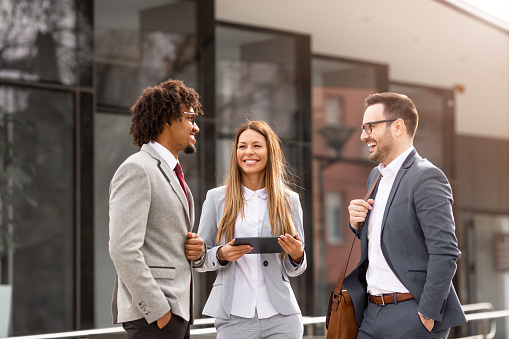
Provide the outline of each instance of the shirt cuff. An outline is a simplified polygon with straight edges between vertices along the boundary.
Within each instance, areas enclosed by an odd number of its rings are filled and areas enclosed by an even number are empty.
[[[205,249],[201,256],[201,257],[196,260],[193,261],[193,267],[198,268],[196,267],[201,267],[205,261],[206,256],[207,254],[207,250],[205,246]]]
[[[220,260],[219,255],[218,257],[218,252],[221,247],[224,247],[222,246],[221,246],[217,249],[216,254],[216,258],[221,266],[225,266],[228,265],[229,261],[225,260]]]
[[[303,263],[304,257],[305,254],[303,254],[302,258],[300,262],[301,263],[295,263],[292,258],[288,255],[288,257],[290,261],[290,262],[294,267],[298,267]]]

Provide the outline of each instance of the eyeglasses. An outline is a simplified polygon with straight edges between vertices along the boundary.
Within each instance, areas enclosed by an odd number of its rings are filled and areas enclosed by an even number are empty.
[[[361,126],[362,131],[364,131],[368,134],[371,134],[372,132],[372,126],[380,123],[387,122],[392,122],[398,120],[396,119],[386,119],[388,120],[383,120],[371,122],[366,123]]]
[[[192,118],[190,120],[193,126],[196,123],[196,119],[197,115],[195,112],[181,112],[184,114],[188,114],[192,115]]]

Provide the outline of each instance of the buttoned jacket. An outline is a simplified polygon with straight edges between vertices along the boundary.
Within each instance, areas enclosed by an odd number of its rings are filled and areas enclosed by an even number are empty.
[[[152,323],[170,311],[186,320],[192,320],[192,262],[186,258],[184,245],[194,223],[194,202],[190,189],[186,186],[189,203],[178,180],[161,156],[150,146],[145,144],[138,153],[131,156],[118,168],[111,182],[109,207],[110,219],[109,228],[110,234],[109,251],[117,272],[117,276],[114,287],[112,304],[113,322],[120,323],[136,320],[144,317],[148,323]]]
[[[438,331],[467,322],[452,282],[457,266],[456,262],[460,257],[461,253],[458,248],[452,206],[453,202],[452,189],[445,175],[427,160],[420,157],[414,149],[406,158],[396,176],[388,198],[382,221],[381,237],[380,244],[384,258],[395,275],[416,299],[420,313],[435,320],[434,330]],[[344,286],[349,292],[353,299],[357,322],[361,325],[364,310],[368,303],[367,294],[366,271],[369,264],[367,232],[370,212],[359,232],[361,247],[361,255],[358,266],[346,277]],[[379,172],[375,167],[368,178],[368,188],[373,183]],[[376,200],[376,188],[371,197]]]
[[[216,245],[215,240],[219,224],[223,214],[225,199],[225,186],[208,191],[202,210],[198,233],[207,246],[206,258],[201,266],[196,269],[200,272],[217,271],[217,276],[203,311],[204,315],[226,319],[230,319],[233,291],[233,286],[236,262],[229,262],[224,266],[220,265],[217,255],[217,251],[224,241],[220,245]],[[294,267],[287,253],[281,261],[279,254],[275,253],[260,254],[262,267],[271,301],[276,309],[280,314],[287,315],[300,313],[300,309],[290,284],[289,277],[297,276],[303,273],[307,267],[306,254],[300,264]],[[304,248],[304,233],[302,221],[302,210],[298,195],[289,191],[290,204],[295,228],[302,240],[302,245]],[[273,236],[271,229],[268,213],[266,213],[262,226],[261,236]]]

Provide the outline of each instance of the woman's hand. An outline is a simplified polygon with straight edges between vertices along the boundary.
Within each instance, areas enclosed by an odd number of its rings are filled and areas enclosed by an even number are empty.
[[[285,252],[289,255],[293,262],[297,263],[297,264],[301,262],[304,254],[304,250],[302,248],[302,241],[299,235],[296,233],[296,239],[292,236],[288,234],[279,236],[278,242]]]
[[[218,257],[221,261],[228,261],[233,262],[237,260],[247,253],[251,252],[253,246],[246,245],[233,246],[235,239],[218,249],[217,253]]]

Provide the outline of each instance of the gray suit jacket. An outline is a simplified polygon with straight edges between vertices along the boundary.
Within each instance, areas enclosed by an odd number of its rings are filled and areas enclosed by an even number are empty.
[[[451,187],[445,175],[427,160],[420,157],[414,149],[408,156],[397,174],[388,199],[382,223],[381,249],[387,263],[396,276],[417,300],[419,312],[435,320],[434,332],[462,324],[466,319],[451,281],[456,271],[456,262],[462,253],[458,250],[452,206],[453,201]],[[367,234],[369,213],[360,232],[361,256],[358,266],[346,277],[344,285],[352,296],[358,325],[362,322],[364,309],[367,304],[367,288],[365,276],[368,264],[368,248]],[[374,168],[368,179],[369,188],[378,174],[378,169]],[[372,195],[376,201],[376,191]]]
[[[109,228],[110,234],[109,251],[117,272],[112,301],[113,323],[120,323],[145,318],[149,324],[154,322],[169,311],[187,320],[192,320],[192,264],[186,257],[184,245],[187,238],[187,232],[191,230],[194,223],[194,207],[193,198],[188,186],[189,206],[184,193],[177,179],[161,156],[150,145],[143,145],[140,151],[129,157],[117,170],[110,184],[110,198],[109,207],[110,219]]]
[[[198,233],[205,243],[207,247],[206,259],[197,271],[202,272],[218,270],[218,274],[203,311],[205,315],[229,320],[232,302],[235,262],[230,262],[225,266],[220,265],[216,255],[219,246],[214,243],[218,227],[223,214],[225,195],[225,186],[208,191],[202,210]],[[297,276],[303,273],[307,267],[306,254],[300,265],[294,266],[291,262],[287,253],[281,261],[279,254],[271,253],[269,254],[260,254],[262,262],[268,262],[263,267],[265,278],[272,303],[280,314],[287,315],[300,313],[300,309],[290,284],[289,277]],[[304,233],[302,220],[302,210],[298,195],[291,191],[291,199],[292,215],[296,230],[302,240],[302,245],[304,248]],[[273,236],[267,212],[262,225],[262,236]]]

